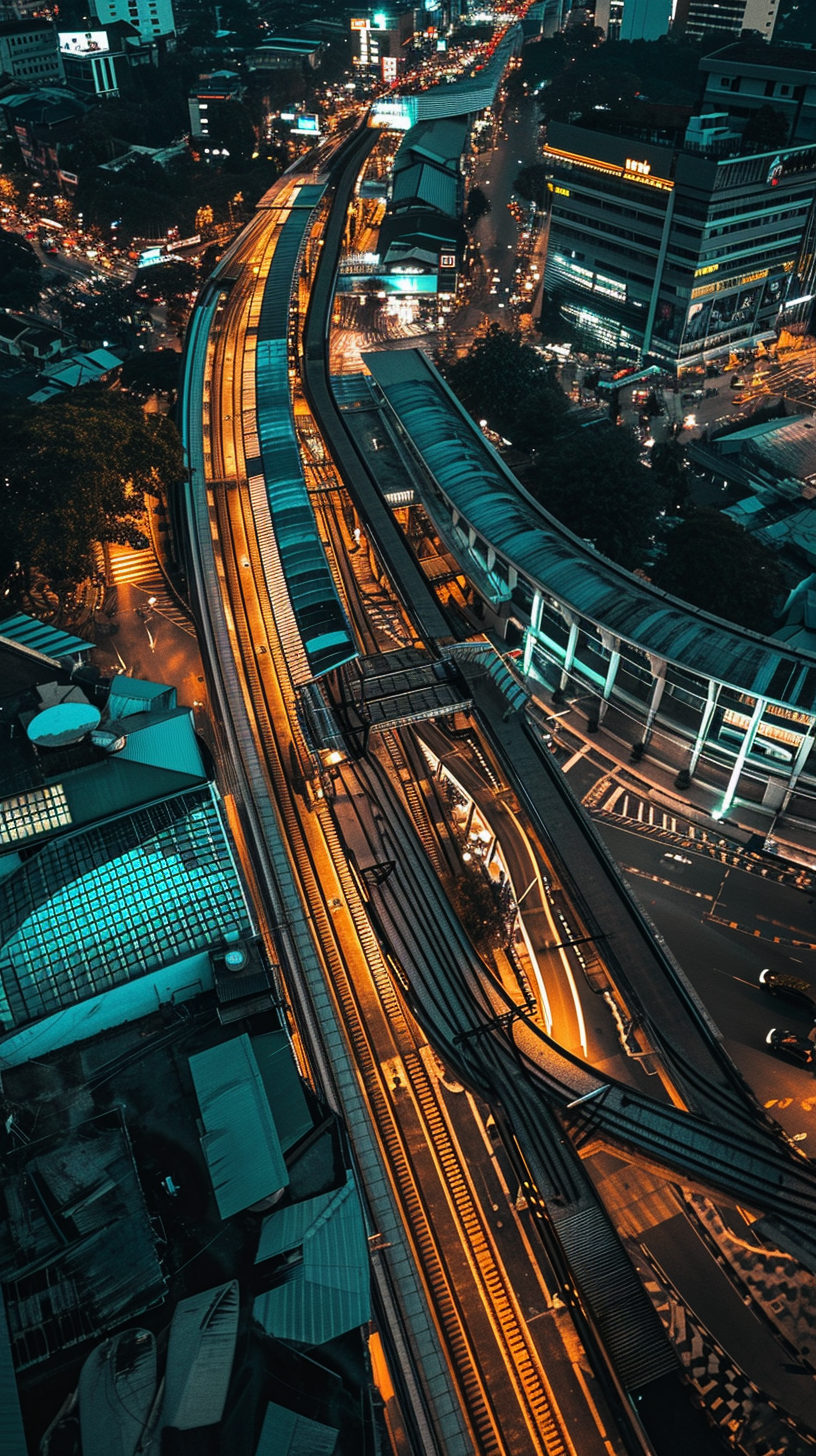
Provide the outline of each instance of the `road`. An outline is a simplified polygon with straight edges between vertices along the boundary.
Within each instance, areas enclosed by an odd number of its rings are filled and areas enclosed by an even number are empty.
[[[771,997],[759,985],[759,973],[766,965],[774,971],[798,975],[816,985],[816,949],[778,945],[760,936],[763,931],[813,940],[816,927],[811,894],[766,881],[684,848],[680,852],[693,863],[684,866],[666,860],[666,854],[678,852],[674,846],[633,830],[616,827],[609,816],[599,822],[604,839],[623,868],[635,894],[664,936],[722,1033],[727,1050],[759,1098],[789,1135],[800,1138],[803,1131],[816,1150],[816,1083],[812,1072],[776,1058],[764,1043],[769,1028],[779,1025],[806,1036],[812,1024],[802,1009]],[[712,923],[711,914],[742,927],[736,931],[726,923]]]

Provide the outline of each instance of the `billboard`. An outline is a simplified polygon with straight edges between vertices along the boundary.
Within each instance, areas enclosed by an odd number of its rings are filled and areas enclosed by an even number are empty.
[[[319,135],[319,117],[315,114],[300,114],[297,119],[295,130],[300,133],[305,133],[315,135]]]
[[[107,52],[109,48],[107,35],[105,31],[87,32],[61,32],[58,37],[60,51],[65,54],[87,55],[102,52]]]
[[[437,294],[437,278],[435,273],[399,273],[401,274],[367,275],[340,274],[337,279],[337,293],[363,293],[376,298],[379,293],[390,296],[400,295],[404,296]]]

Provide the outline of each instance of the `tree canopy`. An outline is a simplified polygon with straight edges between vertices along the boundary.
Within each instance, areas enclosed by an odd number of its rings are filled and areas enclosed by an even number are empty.
[[[750,115],[742,136],[743,146],[759,152],[776,150],[785,146],[788,139],[788,120],[780,110],[766,104]]]
[[[543,388],[552,383],[552,374],[549,366],[537,351],[521,341],[518,335],[493,324],[462,359],[456,361],[448,370],[448,382],[468,411],[477,419],[486,419],[489,425],[504,437],[513,439],[513,431],[522,411],[527,413],[532,398]]]
[[[480,186],[474,186],[469,191],[466,204],[465,217],[466,226],[471,229],[482,217],[488,215],[491,211],[491,204],[486,194]]]
[[[18,561],[25,570],[35,567],[56,584],[79,580],[90,571],[93,542],[114,541],[142,545],[138,522],[145,492],[159,493],[161,487],[175,483],[183,474],[182,450],[176,428],[164,415],[145,415],[138,403],[123,394],[89,385],[39,406],[12,404],[3,408],[2,430],[7,443],[0,497],[0,579],[7,579]]]
[[[13,309],[34,309],[39,301],[42,271],[38,257],[28,242],[18,235],[0,229],[0,305]]]
[[[639,461],[640,447],[633,430],[602,423],[584,428],[573,428],[561,435],[538,461],[529,479],[530,488],[545,508],[579,537],[591,541],[601,553],[631,570],[641,564],[653,538],[665,498],[649,472]]]
[[[546,167],[541,163],[532,163],[522,167],[515,178],[513,189],[516,194],[528,201],[534,202],[537,208],[543,211],[547,204],[547,188]]]
[[[775,553],[726,516],[715,511],[701,510],[689,516],[669,533],[665,554],[651,573],[655,584],[708,612],[760,632],[769,631],[778,597],[784,586],[783,570]]]

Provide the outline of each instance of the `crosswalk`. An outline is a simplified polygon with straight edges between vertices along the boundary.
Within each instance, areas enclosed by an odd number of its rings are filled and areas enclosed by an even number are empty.
[[[153,598],[153,611],[171,622],[181,630],[194,638],[196,634],[192,621],[169,592],[152,548],[135,549],[128,546],[112,543],[109,547],[110,575],[113,584],[118,586],[127,585],[137,586],[147,599]]]
[[[595,812],[607,815],[612,814],[645,827],[650,827],[675,834],[688,835],[690,827],[689,821],[683,817],[679,818],[668,810],[619,784],[606,781],[609,786],[609,792],[598,801],[588,806]]]

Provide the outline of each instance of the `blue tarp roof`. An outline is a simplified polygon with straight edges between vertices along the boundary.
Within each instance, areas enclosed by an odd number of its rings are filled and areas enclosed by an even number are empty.
[[[303,1258],[287,1270],[281,1282],[254,1301],[254,1315],[273,1336],[312,1346],[320,1345],[367,1322],[370,1317],[370,1273],[366,1232],[353,1174],[349,1170],[344,1187],[274,1212],[263,1223],[256,1264],[300,1248]]]
[[[222,1220],[246,1209],[288,1185],[289,1178],[263,1082],[249,1037],[242,1035],[218,1046],[190,1057],[189,1064],[205,1129],[201,1142]]]

